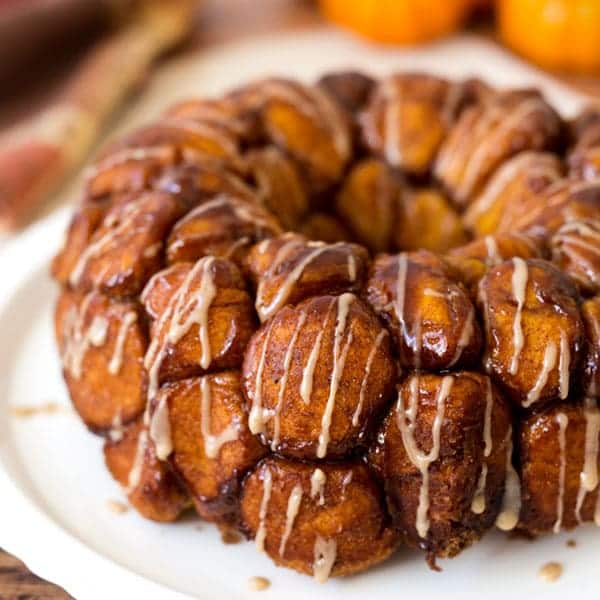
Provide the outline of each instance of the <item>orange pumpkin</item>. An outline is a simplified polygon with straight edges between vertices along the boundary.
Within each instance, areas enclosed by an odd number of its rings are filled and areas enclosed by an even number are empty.
[[[591,73],[600,71],[600,0],[498,0],[500,34],[505,43],[527,58],[546,68],[569,71]]]
[[[325,16],[334,23],[348,28],[370,39],[385,43],[414,44],[432,39],[456,30],[461,26],[472,7],[473,0],[320,0],[321,7]]]

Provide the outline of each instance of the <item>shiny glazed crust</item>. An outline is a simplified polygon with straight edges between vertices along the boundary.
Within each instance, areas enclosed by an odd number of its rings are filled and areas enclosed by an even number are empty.
[[[479,81],[452,82],[422,73],[399,73],[378,80],[354,71],[326,74],[314,86],[275,77],[242,86],[217,99],[192,99],[169,109],[158,122],[138,130],[105,150],[88,173],[85,191],[51,271],[62,289],[55,313],[56,337],[70,396],[85,425],[105,439],[105,462],[133,505],[145,518],[171,522],[192,506],[204,520],[241,530],[276,563],[324,580],[361,571],[387,558],[401,544],[423,549],[432,568],[437,558],[453,557],[494,527],[539,535],[600,520],[599,496],[600,208],[598,112],[591,110],[567,125],[536,90],[495,91]]]

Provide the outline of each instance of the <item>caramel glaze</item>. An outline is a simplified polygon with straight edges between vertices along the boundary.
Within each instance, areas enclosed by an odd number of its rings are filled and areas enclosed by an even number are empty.
[[[433,568],[437,557],[453,557],[493,527],[539,535],[600,521],[599,449],[600,263],[600,198],[597,117],[583,117],[573,126],[567,165],[557,152],[565,124],[537,91],[496,91],[477,81],[452,82],[424,74],[393,74],[378,81],[355,72],[327,74],[315,86],[275,77],[241,87],[218,99],[197,99],[177,104],[159,119],[108,148],[88,171],[84,197],[51,270],[62,287],[54,321],[64,374],[75,407],[88,427],[106,437],[105,462],[138,512],[151,519],[172,522],[191,504],[202,518],[242,531],[275,562],[314,576],[317,581],[361,571],[387,558],[401,542],[424,550]]]

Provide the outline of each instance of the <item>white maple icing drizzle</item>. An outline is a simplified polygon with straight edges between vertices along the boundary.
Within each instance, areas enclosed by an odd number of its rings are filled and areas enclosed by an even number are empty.
[[[127,333],[131,325],[137,321],[137,313],[134,311],[128,311],[123,317],[118,332],[112,356],[108,366],[109,373],[116,376],[120,371],[123,363],[124,349]]]
[[[212,434],[211,421],[212,395],[209,378],[205,376],[200,379],[201,411],[201,432],[204,444],[204,451],[207,458],[213,459],[217,457],[222,446],[239,438],[239,425],[231,421],[219,434]]]
[[[124,436],[124,430],[121,411],[117,411],[111,423],[111,427],[108,433],[109,439],[114,443],[118,442],[122,440]]]
[[[312,500],[319,496],[319,505],[323,506],[325,501],[324,496],[324,492],[326,481],[326,475],[320,468],[316,468],[312,473],[310,482],[311,486],[310,496]]]
[[[142,253],[143,257],[148,258],[153,258],[158,255],[161,250],[162,250],[163,244],[162,242],[158,242],[156,243],[151,245],[146,248]]]
[[[522,403],[522,405],[525,409],[529,407],[538,400],[547,383],[549,375],[556,366],[557,356],[557,348],[555,342],[549,342],[546,346],[544,353],[543,363],[538,377],[530,391],[528,393],[526,399]]]
[[[560,344],[559,363],[558,367],[559,373],[559,395],[560,399],[566,399],[569,393],[570,371],[570,365],[571,355],[569,342],[565,332],[561,329],[560,334]]]
[[[324,583],[328,580],[336,560],[337,552],[337,543],[335,539],[326,539],[317,534],[315,541],[314,549],[313,576],[318,583]]]
[[[330,305],[327,310],[325,320],[322,327],[317,335],[306,364],[303,369],[300,385],[300,395],[306,405],[310,403],[312,392],[314,376],[314,372],[319,355],[324,333],[326,331],[330,313],[332,308],[336,301],[337,300],[332,300]]]
[[[458,189],[458,195],[467,197],[471,194],[481,170],[482,165],[487,158],[494,150],[498,143],[498,138],[505,133],[509,132],[513,128],[517,126],[536,110],[543,109],[544,105],[539,98],[532,98],[521,103],[514,107],[508,115],[504,115],[491,133],[482,137],[479,144],[469,156]]]
[[[321,254],[329,249],[326,245],[321,245],[310,250],[306,256],[298,262],[281,283],[278,288],[276,293],[268,304],[264,304],[263,293],[263,281],[270,284],[268,275],[259,285],[257,291],[256,308],[261,321],[265,321],[284,305],[288,298],[294,286],[301,277],[308,265]]]
[[[264,432],[265,418],[264,411],[262,405],[262,398],[263,374],[265,362],[271,334],[273,327],[273,319],[268,325],[265,334],[256,373],[253,398],[248,422],[250,431],[254,434],[258,434]]]
[[[402,164],[402,125],[401,102],[401,86],[391,78],[384,81],[385,108],[383,116],[383,136],[384,154],[387,162],[392,165],[397,167]]]
[[[341,481],[341,498],[343,502],[346,498],[346,491],[348,486],[352,482],[353,476],[353,472],[351,471],[347,471]]]
[[[488,466],[486,462],[483,462],[475,493],[471,505],[471,511],[476,514],[481,514],[485,511],[486,505],[486,487],[488,470]]]
[[[520,354],[524,345],[524,339],[521,321],[522,312],[525,302],[528,277],[528,271],[527,262],[517,256],[513,260],[512,293],[517,303],[517,307],[514,318],[513,325],[513,352],[509,369],[509,373],[513,375],[517,374]]]
[[[587,317],[587,321],[592,327],[593,333],[592,338],[590,341],[592,346],[596,346],[600,340],[600,323],[598,320],[594,311],[589,311]],[[597,371],[598,367],[597,365],[592,375],[588,386],[587,393],[590,397],[596,397],[598,394],[597,383],[598,375]],[[594,356],[598,357],[598,350],[594,348]]]
[[[349,280],[353,283],[356,279],[357,273],[356,260],[354,254],[349,251],[347,260],[348,264],[348,272]]]
[[[150,418],[149,429],[149,437],[154,442],[156,455],[159,460],[166,460],[173,450],[171,431],[169,416],[169,409],[166,396],[162,396],[157,404]]]
[[[404,448],[410,461],[420,471],[422,479],[420,490],[415,526],[418,534],[421,538],[426,538],[428,533],[430,524],[428,514],[430,501],[429,496],[429,466],[439,458],[441,439],[441,429],[445,413],[446,400],[450,393],[454,382],[454,377],[450,375],[445,376],[442,380],[436,394],[436,413],[432,428],[432,445],[430,451],[426,454],[418,448],[414,435],[417,418],[419,394],[419,378],[417,374],[410,379],[410,403],[409,408],[405,410],[402,390],[398,394],[397,417],[396,422],[402,437]]]
[[[262,479],[263,485],[263,490],[259,513],[259,526],[256,534],[255,541],[256,547],[260,553],[265,551],[264,544],[267,532],[266,527],[266,520],[272,487],[272,475],[270,470],[268,467],[264,470]]]
[[[579,523],[582,523],[581,511],[586,495],[592,492],[597,488],[599,483],[598,462],[599,458],[600,414],[598,407],[597,400],[593,398],[586,398],[584,402],[584,414],[586,422],[585,442],[584,451],[584,461],[582,471],[580,475],[580,482],[575,511],[575,515]]]
[[[292,531],[295,520],[297,516],[302,499],[303,492],[301,484],[296,484],[292,490],[288,499],[286,515],[286,520],[283,534],[280,542],[279,551],[279,556],[283,558],[288,539]]]
[[[396,285],[396,300],[394,304],[395,313],[399,323],[401,336],[404,338],[406,334],[406,328],[404,312],[405,308],[408,262],[408,258],[406,253],[400,253],[398,256],[398,269]]]
[[[371,371],[372,365],[380,345],[387,333],[387,330],[382,329],[376,338],[372,346],[366,361],[363,377],[361,383],[359,395],[359,401],[352,418],[352,424],[355,428],[359,423],[359,419],[363,409],[366,391],[370,373]]]
[[[354,299],[353,294],[345,293],[337,298],[337,302],[338,310],[333,342],[333,364],[328,397],[322,418],[318,444],[316,454],[317,458],[324,458],[326,454],[330,436],[330,426],[338,388],[341,377],[342,377],[347,355],[349,349],[351,344],[353,335],[351,330],[349,331],[345,347],[341,348],[343,334],[346,328],[346,322],[350,306]]]
[[[510,531],[514,529],[518,523],[521,509],[521,485],[519,476],[512,463],[513,445],[513,431],[511,426],[508,431],[506,441],[506,469],[505,486],[501,509],[498,515],[495,523],[498,528],[504,531]]]
[[[65,330],[64,341],[65,346],[62,355],[63,368],[75,379],[81,379],[83,362],[86,354],[91,346],[102,347],[105,343],[107,338],[109,323],[107,319],[99,315],[95,315],[86,329],[85,323],[91,300],[95,296],[91,293],[86,295],[79,306],[70,308],[66,316],[64,326]]]
[[[141,480],[142,471],[145,453],[148,446],[148,434],[146,430],[142,430],[139,435],[133,463],[128,476],[128,484],[126,489],[126,493],[129,494],[133,492],[138,486]]]
[[[284,357],[283,366],[283,373],[279,381],[278,388],[278,400],[275,409],[273,419],[273,432],[271,444],[271,448],[274,452],[278,447],[280,436],[280,416],[283,404],[290,367],[291,361],[298,337],[307,317],[306,312],[301,311],[298,317],[294,331]]]
[[[469,308],[469,312],[461,330],[457,343],[455,353],[449,365],[451,367],[455,365],[460,359],[465,349],[468,345],[474,333],[475,310],[472,305]]]
[[[84,249],[69,276],[69,283],[74,287],[78,285],[89,261],[97,256],[113,243],[119,235],[124,234],[133,229],[133,221],[139,216],[140,212],[139,208],[143,203],[143,196],[141,201],[132,202],[124,206],[118,214],[110,213],[105,219],[103,225],[107,228],[105,232],[94,241],[93,241]]]
[[[566,476],[566,464],[567,460],[566,453],[566,432],[569,421],[568,416],[564,413],[557,413],[556,418],[559,428],[559,449],[560,453],[559,474],[558,488],[557,505],[557,517],[552,531],[556,534],[560,532],[562,525],[564,513],[565,482]]]
[[[176,344],[190,329],[194,324],[198,324],[198,334],[201,346],[200,366],[204,369],[208,368],[212,359],[208,328],[208,311],[217,292],[212,273],[214,257],[208,256],[199,260],[188,273],[179,288],[170,299],[168,304],[157,324],[159,334],[154,337],[145,356],[144,363],[149,375],[148,398],[153,398],[158,389],[160,368],[169,344]],[[187,299],[191,285],[200,272],[201,278],[198,290]]]
[[[503,262],[503,258],[500,253],[496,239],[491,235],[485,236],[484,241],[486,248],[487,258],[488,260],[486,261],[489,266],[496,266]]]
[[[491,454],[493,448],[492,425],[493,401],[493,394],[491,381],[488,377],[486,380],[486,404],[484,418],[483,438],[484,444],[484,458],[487,459]],[[471,506],[471,510],[476,514],[481,514],[485,511],[486,505],[486,495],[485,497],[488,469],[488,465],[486,460],[484,460],[476,489]]]

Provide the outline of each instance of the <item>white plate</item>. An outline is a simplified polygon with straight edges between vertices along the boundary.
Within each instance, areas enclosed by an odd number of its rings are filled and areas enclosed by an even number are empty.
[[[568,596],[598,597],[597,561],[600,554],[600,533],[593,527],[582,528],[571,535],[548,536],[534,544],[495,533],[451,562],[444,562],[441,575],[430,572],[419,554],[405,550],[385,564],[365,574],[319,586],[309,578],[275,567],[250,544],[223,545],[215,528],[191,518],[174,525],[157,525],[139,518],[133,511],[118,516],[106,508],[108,499],[122,499],[122,493],[104,469],[99,439],[89,434],[72,412],[21,418],[11,415],[10,406],[55,402],[69,406],[52,338],[51,314],[57,291],[47,275],[49,260],[59,245],[68,216],[64,210],[27,231],[0,255],[0,545],[24,559],[34,572],[65,587],[78,600],[125,598],[163,599],[186,598],[243,598],[256,596],[246,589],[249,576],[267,576],[273,584],[260,598],[304,599],[309,595],[348,600],[376,597],[380,600],[402,597],[481,599],[503,599],[545,593],[549,599]],[[581,105],[582,98],[488,44],[467,37],[419,50],[399,52],[363,45],[329,29],[305,34],[277,36],[229,46],[169,64],[130,112],[123,126],[127,128],[156,116],[170,102],[186,96],[220,92],[245,80],[274,72],[311,78],[328,69],[351,66],[379,74],[398,69],[422,69],[452,76],[480,75],[501,86],[540,85],[563,112],[571,113]],[[535,577],[541,565],[550,560],[564,563],[565,575],[551,587]],[[567,538],[577,539],[577,549],[566,548]]]

